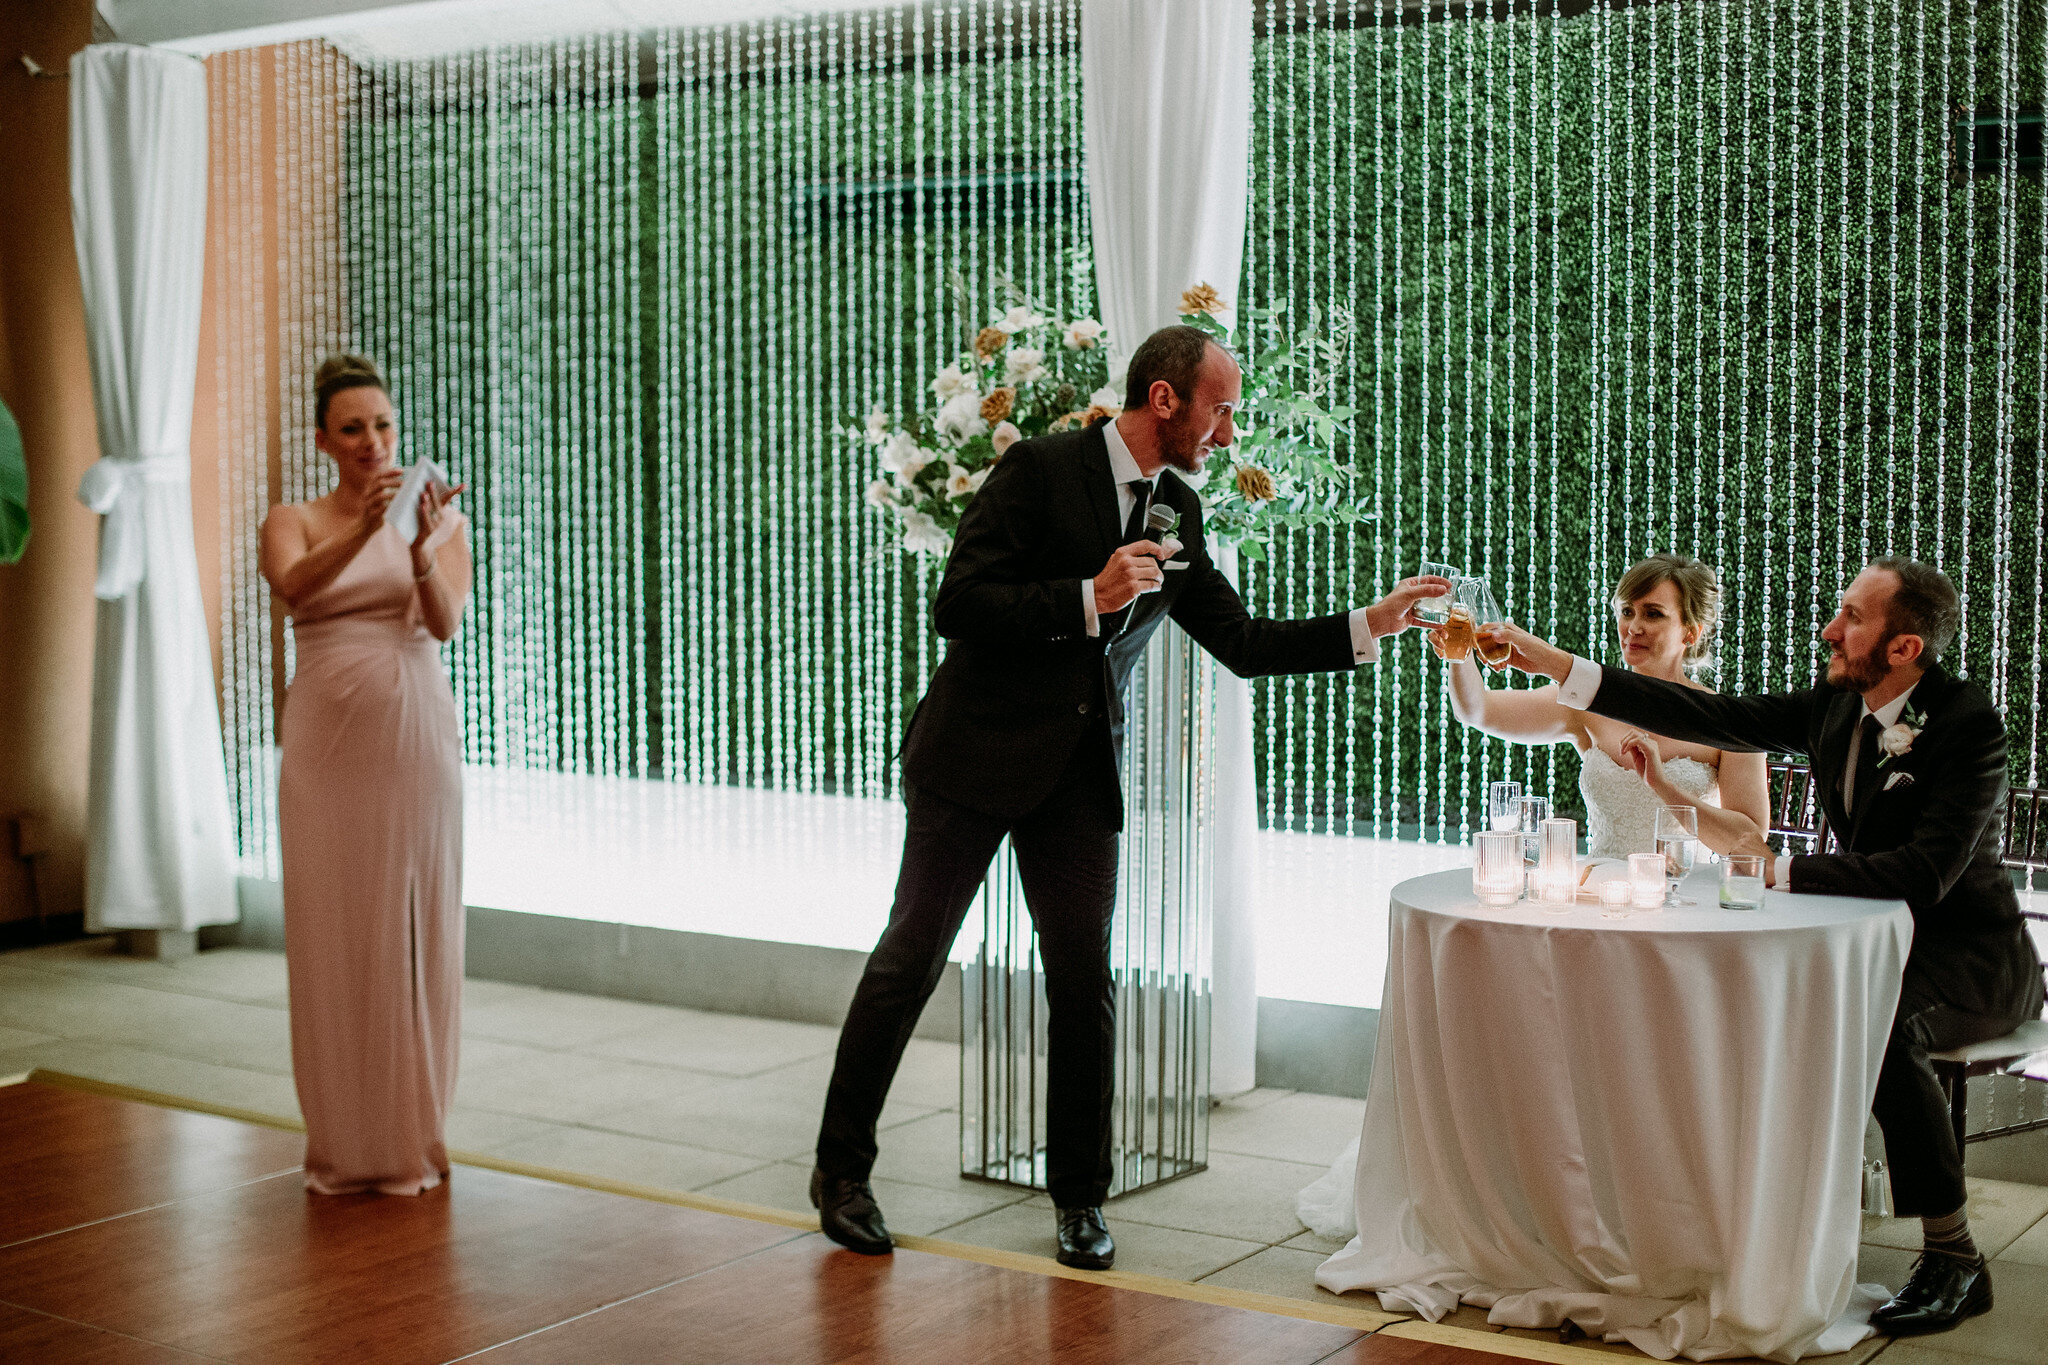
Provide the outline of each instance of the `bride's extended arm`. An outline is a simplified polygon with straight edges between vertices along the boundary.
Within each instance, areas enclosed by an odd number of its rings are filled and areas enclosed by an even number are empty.
[[[1490,689],[1477,665],[1469,658],[1449,663],[1446,674],[1453,714],[1463,723],[1494,737],[1527,744],[1550,744],[1572,739],[1578,722],[1576,714],[1557,700],[1558,687],[1554,684],[1532,690]],[[1430,641],[1441,657],[1441,640],[1434,631]]]
[[[1699,841],[1717,853],[1770,852],[1764,831],[1768,829],[1769,814],[1764,755],[1753,753],[1724,753],[1719,776],[1722,804],[1718,806],[1691,798],[1668,780],[1655,737],[1633,730],[1623,741],[1620,752],[1663,804],[1690,806],[1696,811]]]

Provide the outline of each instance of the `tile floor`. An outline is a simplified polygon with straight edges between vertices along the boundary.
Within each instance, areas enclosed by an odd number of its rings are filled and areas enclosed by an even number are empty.
[[[805,1212],[810,1147],[836,1034],[828,1028],[474,981],[466,984],[463,1066],[448,1136],[451,1147],[616,1179]],[[0,1077],[39,1067],[295,1118],[282,954],[221,948],[175,964],[118,955],[109,940],[89,940],[0,954]],[[1338,1246],[1304,1230],[1291,1213],[1295,1195],[1358,1130],[1362,1101],[1264,1089],[1221,1103],[1213,1113],[1209,1172],[1117,1201],[1110,1209],[1121,1269],[1305,1299],[1330,1298],[1312,1284],[1316,1264]],[[915,1039],[889,1103],[874,1185],[894,1230],[1043,1255],[1051,1252],[1047,1200],[957,1177],[957,1048]],[[1971,1165],[2004,1178],[1972,1177],[1972,1218],[1978,1242],[1997,1259],[1997,1310],[1941,1337],[1890,1345],[1873,1341],[1837,1361],[1913,1365],[2048,1361],[2048,1132],[1972,1148]],[[1861,1279],[1899,1283],[1910,1263],[1917,1224],[1873,1221],[1865,1238]],[[1465,1308],[1450,1321],[1488,1331],[1483,1312]]]

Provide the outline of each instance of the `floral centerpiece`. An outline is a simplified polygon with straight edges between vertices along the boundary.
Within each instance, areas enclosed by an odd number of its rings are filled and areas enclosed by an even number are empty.
[[[1118,415],[1119,396],[1107,388],[1106,331],[1096,319],[1057,322],[1036,303],[1019,298],[976,334],[969,345],[929,383],[935,407],[898,421],[879,405],[867,415],[860,434],[877,452],[883,474],[868,485],[865,500],[897,517],[906,553],[946,554],[963,512],[1004,452],[1017,441]],[[1285,331],[1282,309],[1247,310],[1235,335],[1218,318],[1226,306],[1213,288],[1203,283],[1184,292],[1180,318],[1233,348],[1243,371],[1243,398],[1233,444],[1213,450],[1205,470],[1186,479],[1203,497],[1205,533],[1211,544],[1235,545],[1246,558],[1264,559],[1268,542],[1279,530],[1371,520],[1375,514],[1355,498],[1352,468],[1339,459],[1338,442],[1354,410],[1330,401],[1347,363],[1353,328],[1348,314],[1311,312],[1308,328],[1298,335]]]

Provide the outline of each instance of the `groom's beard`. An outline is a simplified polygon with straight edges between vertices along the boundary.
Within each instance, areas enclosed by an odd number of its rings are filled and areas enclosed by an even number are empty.
[[[1883,682],[1889,675],[1891,668],[1883,659],[1889,644],[1889,639],[1853,659],[1845,653],[1832,649],[1828,671],[1828,682],[1851,691],[1866,692]]]

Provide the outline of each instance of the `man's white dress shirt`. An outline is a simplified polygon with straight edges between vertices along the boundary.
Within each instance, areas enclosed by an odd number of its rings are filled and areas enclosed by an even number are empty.
[[[1131,485],[1140,482],[1155,490],[1157,475],[1147,478],[1142,473],[1113,419],[1103,425],[1117,500],[1119,526],[1127,526],[1136,500]],[[1379,653],[1376,640],[1370,629],[1364,607],[1350,611],[1349,624],[1354,652],[1354,664],[1376,662]],[[1092,578],[1081,582],[1087,636],[1093,638],[1101,634]]]

